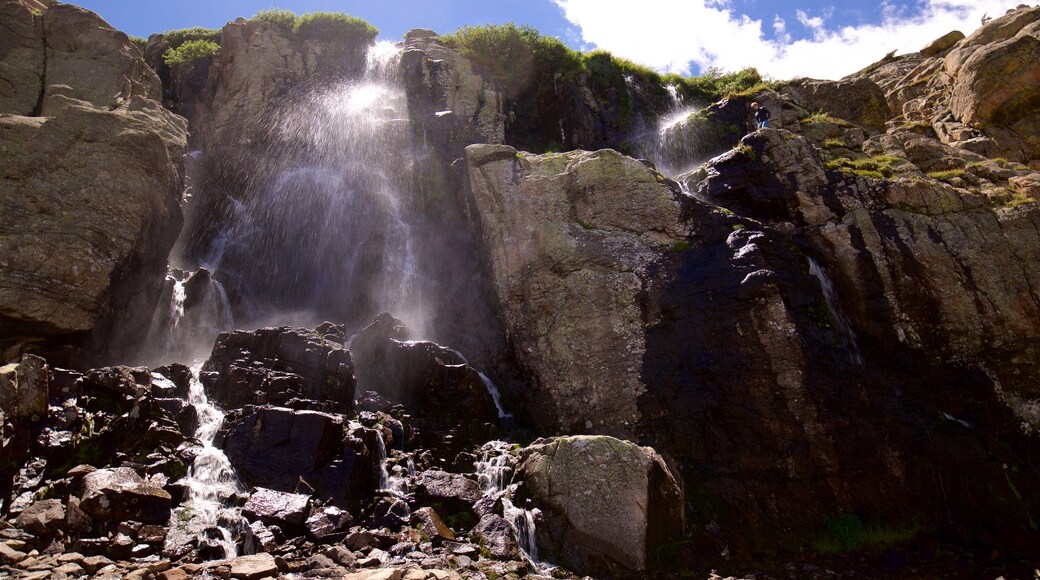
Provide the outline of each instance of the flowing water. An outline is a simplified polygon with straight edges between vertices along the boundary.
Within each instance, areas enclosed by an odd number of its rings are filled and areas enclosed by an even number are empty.
[[[210,402],[197,376],[202,364],[192,366],[192,377],[187,401],[194,406],[198,414],[198,426],[195,437],[201,443],[201,449],[192,464],[187,475],[182,481],[186,487],[186,499],[171,515],[167,547],[173,549],[179,545],[186,545],[196,538],[206,538],[211,546],[215,548],[211,560],[236,556],[235,532],[244,525],[240,512],[230,500],[235,494],[244,491],[226,455],[212,443],[223,422],[224,413]],[[153,375],[153,379],[159,381],[167,380],[160,375]]]
[[[232,328],[234,324],[230,302],[224,287],[205,270],[200,269],[190,275],[184,271],[172,270],[166,275],[170,290],[168,300],[157,305],[151,321],[148,337],[139,356],[152,367],[176,361],[193,360],[207,356],[212,347],[214,338],[221,332]]]
[[[255,173],[241,199],[231,199],[229,222],[212,241],[202,261],[228,277],[242,296],[246,324],[292,323],[305,326],[332,319],[355,327],[382,311],[392,312],[421,335],[424,326],[419,292],[415,234],[414,172],[418,157],[413,148],[406,96],[398,74],[399,50],[390,42],[371,47],[364,78],[328,85],[307,87],[284,101],[269,114],[269,147],[263,158],[255,160]]]
[[[504,507],[503,516],[509,523],[518,546],[535,569],[540,572],[549,572],[552,566],[539,560],[536,536],[536,512],[515,506],[512,501],[517,485],[510,483],[517,459],[511,452],[513,446],[503,441],[490,441],[481,448],[481,457],[474,465],[484,497],[501,498]]]
[[[828,309],[840,335],[844,346],[849,355],[851,362],[858,365],[864,365],[864,360],[857,344],[855,333],[848,319],[841,309],[837,294],[832,281],[826,273],[814,259],[809,257],[809,274],[817,279],[820,284]]]

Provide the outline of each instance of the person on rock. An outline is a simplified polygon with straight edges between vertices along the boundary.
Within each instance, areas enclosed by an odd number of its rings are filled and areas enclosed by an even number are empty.
[[[768,127],[768,122],[771,116],[770,112],[767,108],[760,106],[757,102],[753,102],[750,107],[754,113],[755,119],[757,123],[757,128],[762,129]]]

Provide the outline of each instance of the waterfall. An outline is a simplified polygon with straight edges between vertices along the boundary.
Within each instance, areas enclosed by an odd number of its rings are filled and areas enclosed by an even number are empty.
[[[256,146],[261,156],[244,160],[250,173],[248,186],[229,202],[228,221],[210,242],[205,258],[232,281],[244,300],[243,311],[252,314],[247,324],[285,323],[308,326],[327,320],[345,321],[350,327],[366,322],[380,311],[391,311],[421,335],[424,329],[419,293],[415,235],[414,176],[419,155],[414,149],[406,95],[398,72],[399,50],[393,43],[380,42],[369,49],[366,71],[361,78],[330,84],[303,87],[274,104],[261,128],[266,134]]]
[[[863,365],[864,361],[857,343],[854,331],[840,307],[838,298],[833,283],[826,273],[814,259],[809,256],[809,274],[817,279],[820,285],[831,316],[841,337],[844,346],[849,355],[851,362],[858,365]]]
[[[176,361],[193,360],[207,356],[217,335],[234,326],[230,301],[224,287],[206,269],[200,269],[190,274],[180,270],[170,270],[166,280],[169,290],[156,306],[145,343],[139,356],[152,367]]]
[[[197,378],[201,363],[192,366],[192,377],[187,401],[194,406],[198,414],[198,425],[196,436],[202,446],[183,481],[186,488],[186,500],[172,512],[166,544],[168,548],[187,544],[194,539],[205,537],[213,541],[221,554],[213,553],[214,560],[238,555],[233,533],[243,525],[239,509],[230,506],[229,501],[235,494],[244,491],[226,455],[212,443],[223,422],[224,414],[219,408],[210,403],[201,383]],[[162,379],[161,375],[155,375],[157,381]]]
[[[499,419],[513,418],[513,415],[505,410],[501,402],[501,395],[497,388],[489,377],[482,372],[478,372],[480,377],[492,398],[498,412]]]
[[[536,571],[545,573],[553,567],[539,560],[536,538],[536,512],[517,507],[512,502],[512,497],[518,484],[510,484],[511,475],[515,468],[516,459],[510,452],[511,445],[503,441],[490,441],[481,448],[481,458],[475,462],[475,469],[484,497],[501,498],[503,505],[503,516],[508,521],[517,544]]]

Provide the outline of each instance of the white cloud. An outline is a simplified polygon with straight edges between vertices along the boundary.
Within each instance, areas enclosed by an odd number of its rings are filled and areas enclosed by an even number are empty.
[[[776,40],[764,38],[762,21],[735,12],[729,3],[716,0],[642,0],[635,10],[627,0],[552,0],[564,10],[565,18],[581,29],[583,42],[663,71],[690,73],[690,62],[702,69],[716,67],[732,71],[752,66],[768,77],[782,79],[806,76],[817,78],[839,78],[857,71],[894,50],[901,54],[914,51],[954,29],[969,34],[978,27],[984,14],[996,17],[1017,6],[1021,0],[921,0],[920,11],[911,16],[883,0],[878,6],[883,17],[882,24],[830,28],[825,24],[830,15],[811,16],[799,10],[797,19],[813,31],[812,38],[793,40],[786,31],[786,24],[778,15],[771,24],[776,34]]]

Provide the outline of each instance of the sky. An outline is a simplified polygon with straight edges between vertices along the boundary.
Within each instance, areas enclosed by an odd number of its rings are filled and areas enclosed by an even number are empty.
[[[268,8],[288,9],[300,14],[319,11],[345,12],[361,18],[380,28],[380,39],[399,40],[411,28],[428,28],[446,34],[466,25],[517,23],[531,25],[542,33],[560,38],[573,48],[586,51],[599,48],[666,73],[699,74],[713,67],[727,72],[755,66],[766,78],[781,80],[802,76],[835,79],[854,73],[894,50],[898,55],[918,50],[953,29],[970,34],[985,16],[996,17],[1020,4],[1020,0],[871,0],[838,2],[825,0],[261,0],[179,0],[158,2],[143,0],[69,0],[101,15],[113,26],[133,36],[147,37],[151,33],[194,26],[217,28],[239,16],[247,17]]]

